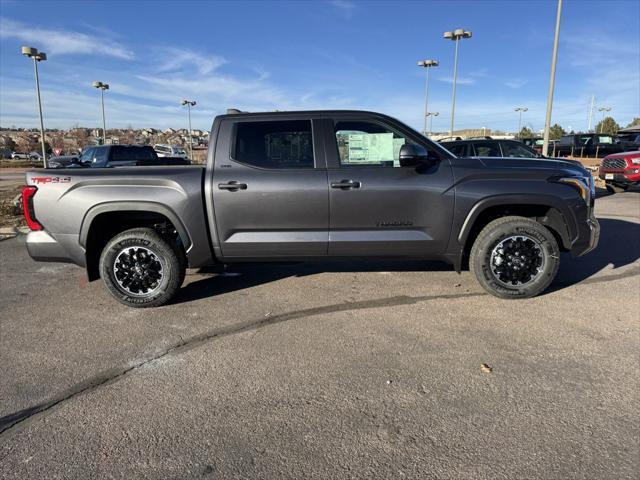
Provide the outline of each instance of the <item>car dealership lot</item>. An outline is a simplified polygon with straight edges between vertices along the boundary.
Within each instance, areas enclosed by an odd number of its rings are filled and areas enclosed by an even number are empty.
[[[190,272],[176,303],[152,310],[130,310],[113,300],[100,282],[86,283],[82,269],[69,265],[35,263],[26,255],[24,236],[0,242],[0,431],[0,478],[234,478],[348,478],[352,477],[415,478],[633,478],[640,467],[639,427],[640,195],[637,191],[600,198],[596,204],[603,231],[599,248],[582,259],[564,258],[558,277],[547,295],[524,301],[503,301],[485,294],[467,271],[460,275],[441,264],[376,262],[234,267],[231,271]]]

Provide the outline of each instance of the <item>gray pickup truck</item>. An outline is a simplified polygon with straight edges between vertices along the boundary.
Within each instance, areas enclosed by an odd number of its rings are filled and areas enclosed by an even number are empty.
[[[572,162],[546,159],[457,157],[392,117],[366,111],[307,111],[301,112],[239,113],[218,116],[213,122],[206,166],[41,170],[27,172],[23,198],[25,217],[31,229],[25,244],[35,260],[72,262],[86,268],[90,281],[101,277],[116,300],[133,307],[152,307],[166,303],[178,292],[187,269],[213,264],[367,258],[439,259],[452,264],[458,272],[467,265],[487,292],[502,298],[528,298],[546,290],[558,272],[561,250],[579,257],[596,247],[600,228],[594,216],[594,183],[590,172]]]

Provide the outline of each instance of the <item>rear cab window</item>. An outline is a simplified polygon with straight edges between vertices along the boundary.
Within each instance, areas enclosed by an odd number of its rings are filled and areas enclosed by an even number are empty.
[[[311,169],[315,167],[313,148],[313,137],[311,120],[286,120],[284,121],[251,121],[239,122],[235,124],[235,139],[232,145],[232,159],[240,163],[255,167],[269,169]]]

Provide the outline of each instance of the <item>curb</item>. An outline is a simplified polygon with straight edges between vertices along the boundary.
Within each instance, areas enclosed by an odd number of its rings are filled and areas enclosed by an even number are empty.
[[[26,234],[30,231],[28,227],[0,227],[0,241],[15,237],[21,234]]]

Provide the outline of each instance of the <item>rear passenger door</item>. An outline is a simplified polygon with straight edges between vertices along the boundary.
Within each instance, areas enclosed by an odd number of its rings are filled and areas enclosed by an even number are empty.
[[[315,121],[311,119],[287,119],[281,116],[274,119],[245,118],[241,116],[224,119],[221,124],[216,147],[212,191],[215,222],[222,257],[249,259],[327,256],[329,214],[327,173],[325,168],[324,149],[317,138]]]

